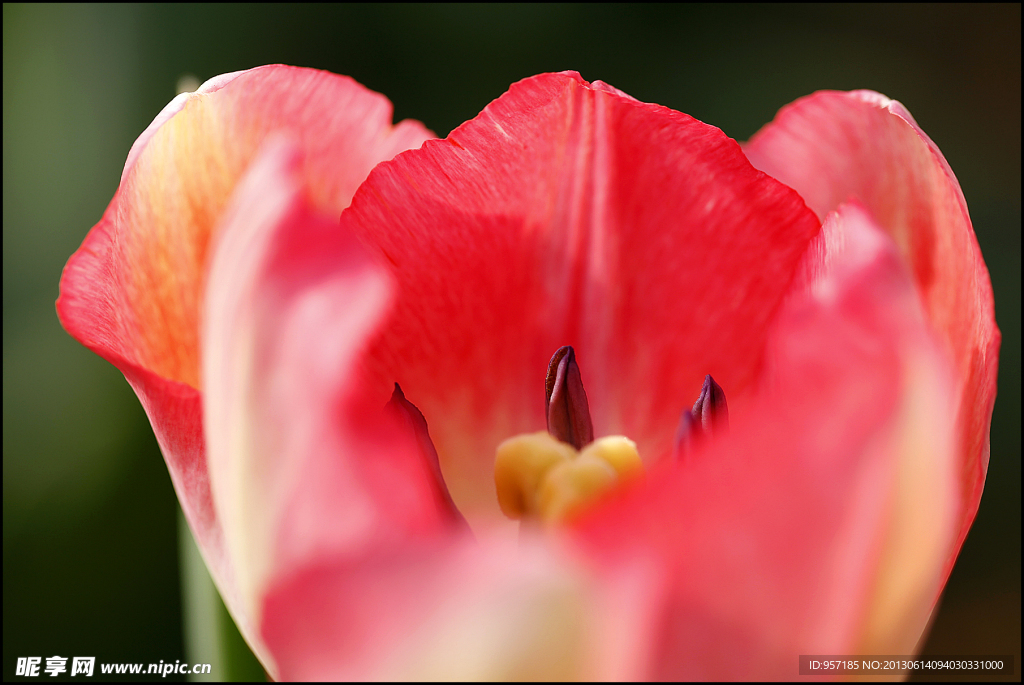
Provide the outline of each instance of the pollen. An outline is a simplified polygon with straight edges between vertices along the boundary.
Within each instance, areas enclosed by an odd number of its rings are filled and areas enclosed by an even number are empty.
[[[634,442],[623,436],[606,436],[590,443],[581,450],[558,440],[546,431],[514,436],[497,446],[495,462],[495,482],[499,505],[503,513],[510,518],[521,520],[538,520],[548,525],[556,524],[582,513],[619,484],[643,475],[643,466]]]

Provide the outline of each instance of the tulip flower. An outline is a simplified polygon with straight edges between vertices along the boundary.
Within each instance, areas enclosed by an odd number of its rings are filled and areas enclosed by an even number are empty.
[[[273,65],[218,77],[171,102],[132,147],[115,199],[65,268],[57,309],[67,331],[122,370],[148,413],[192,532],[232,615],[270,675],[280,679],[406,678],[793,678],[799,654],[910,654],[921,637],[978,507],[987,468],[999,340],[989,280],[958,183],[938,149],[899,103],[872,92],[820,92],[789,105],[743,148],[714,127],[569,72],[524,79],[442,141],[413,121],[391,126],[389,103],[346,77]]]

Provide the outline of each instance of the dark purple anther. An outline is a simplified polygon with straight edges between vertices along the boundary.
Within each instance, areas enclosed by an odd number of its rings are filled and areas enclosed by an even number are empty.
[[[468,529],[468,525],[464,517],[456,506],[451,497],[440,468],[438,455],[429,435],[426,420],[418,408],[406,399],[398,383],[396,381],[393,396],[384,409],[392,411],[406,423],[415,435],[420,451],[429,471],[432,475],[436,493],[444,505],[453,522]]]
[[[728,409],[724,391],[714,380],[711,375],[707,374],[704,381],[700,395],[693,407],[692,414],[695,421],[701,425],[705,434],[714,434],[728,429]]]
[[[582,383],[580,372],[572,346],[563,346],[556,351],[549,364],[545,385],[547,429],[552,436],[561,441],[572,445],[578,450],[593,441],[593,429],[587,396]]]
[[[692,450],[695,444],[706,437],[726,432],[728,428],[728,409],[724,391],[714,380],[709,373],[705,378],[700,394],[692,409],[682,411],[673,446],[672,459],[677,462]]]

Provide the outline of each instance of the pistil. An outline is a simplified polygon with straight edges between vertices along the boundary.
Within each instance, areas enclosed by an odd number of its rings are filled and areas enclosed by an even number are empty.
[[[557,523],[580,513],[619,483],[643,474],[643,466],[634,442],[623,436],[607,436],[592,442],[580,451],[544,432],[514,436],[501,443],[496,450],[495,481],[499,505],[505,515],[516,520],[538,519],[547,524]]]

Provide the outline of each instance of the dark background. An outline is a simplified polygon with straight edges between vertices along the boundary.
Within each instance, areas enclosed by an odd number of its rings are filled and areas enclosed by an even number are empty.
[[[1021,457],[1020,429],[1021,105],[1021,5],[985,6],[585,6],[21,6],[3,5],[3,674],[10,679],[18,655],[96,655],[99,661],[169,661],[184,659],[175,495],[146,417],[121,373],[63,333],[54,311],[61,269],[113,196],[130,145],[169,99],[183,74],[204,80],[217,74],[275,62],[320,68],[351,76],[393,100],[396,119],[417,118],[442,137],[520,79],[540,72],[576,69],[588,80],[603,79],[640,99],[682,110],[744,141],[788,102],[819,89],[873,88],[903,102],[944,153],[960,180],[995,289],[996,315],[1003,337],[989,474],[979,514],[947,587],[925,651],[948,654],[1014,654],[1020,679]]]

